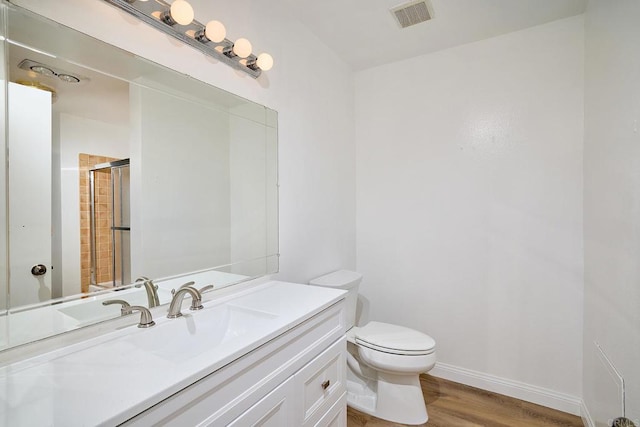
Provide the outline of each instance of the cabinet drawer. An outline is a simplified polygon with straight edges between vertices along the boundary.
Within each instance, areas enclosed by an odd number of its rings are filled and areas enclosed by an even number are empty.
[[[299,425],[315,425],[318,420],[344,393],[346,389],[346,339],[343,337],[314,359],[294,376],[297,407],[301,421]]]
[[[230,427],[246,427],[250,426],[273,427],[294,426],[293,418],[294,414],[292,400],[294,392],[294,382],[292,377],[271,392],[228,425]],[[214,426],[213,422],[210,426]]]

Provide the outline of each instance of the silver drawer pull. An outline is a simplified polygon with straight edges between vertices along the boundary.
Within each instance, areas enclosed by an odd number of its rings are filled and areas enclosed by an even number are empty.
[[[330,380],[328,380],[324,381],[321,385],[321,388],[322,386],[323,390],[325,390],[329,387],[330,383]]]

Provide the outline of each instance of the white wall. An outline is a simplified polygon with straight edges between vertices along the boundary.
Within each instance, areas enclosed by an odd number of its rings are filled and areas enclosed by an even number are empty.
[[[361,292],[370,302],[371,318],[411,326],[435,337],[439,360],[458,381],[485,378],[478,385],[489,387],[506,378],[511,388],[497,388],[502,392],[526,391],[519,396],[577,413],[581,384],[582,270],[583,18],[576,17],[356,73],[357,243],[357,267],[364,275]]]
[[[353,121],[353,96],[352,73],[343,62],[285,10],[280,9],[269,2],[250,0],[191,1],[198,20],[219,19],[227,26],[229,38],[248,37],[258,52],[269,51],[275,58],[275,67],[258,80],[240,74],[229,67],[204,56],[193,49],[171,40],[165,35],[125,15],[105,2],[88,2],[84,0],[15,0],[16,4],[21,5],[78,30],[269,107],[278,111],[280,203],[280,279],[303,282],[339,267],[355,268],[355,157]]]
[[[638,268],[640,257],[640,58],[638,47],[640,36],[640,2],[632,0],[609,1],[595,0],[588,3],[585,22],[586,36],[584,188],[585,291],[584,320],[584,400],[594,422],[603,426],[609,419],[622,415],[621,390],[596,347],[595,342],[599,343],[603,351],[624,379],[626,386],[626,416],[640,426],[640,272]]]
[[[77,295],[81,291],[80,244],[79,154],[83,153],[118,158],[129,158],[129,133],[128,126],[113,124],[85,118],[61,112],[59,116],[60,162],[60,188],[54,190],[54,197],[61,199],[60,230],[59,236],[61,241],[62,257],[62,296]]]

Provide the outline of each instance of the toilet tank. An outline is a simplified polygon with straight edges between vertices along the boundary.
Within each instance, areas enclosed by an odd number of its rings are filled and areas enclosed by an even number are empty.
[[[359,285],[362,279],[362,274],[353,271],[345,270],[339,270],[334,272],[324,275],[314,279],[309,282],[310,285],[342,289],[348,291],[346,298],[347,329],[348,329],[355,325],[358,290]]]

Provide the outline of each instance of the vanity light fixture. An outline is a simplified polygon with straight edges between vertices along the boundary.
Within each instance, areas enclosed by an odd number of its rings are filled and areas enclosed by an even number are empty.
[[[204,24],[196,20],[192,6],[185,0],[174,0],[170,3],[160,0],[103,0],[123,10],[155,28],[175,38],[196,49],[256,78],[264,71],[271,69],[273,65],[273,58],[267,52],[256,56],[252,51],[252,44],[245,38],[239,38],[233,41],[226,38],[226,29],[220,21],[212,20]]]

